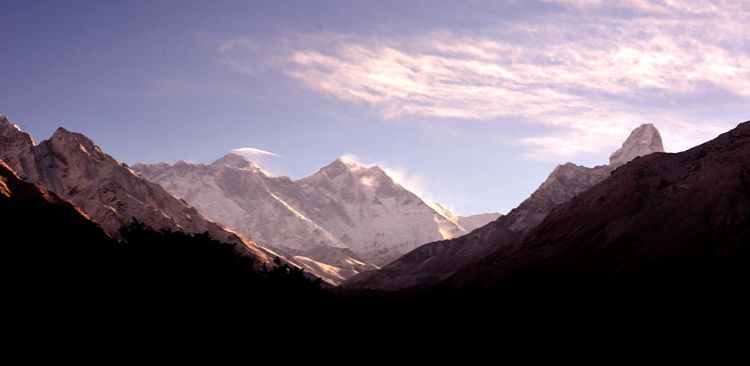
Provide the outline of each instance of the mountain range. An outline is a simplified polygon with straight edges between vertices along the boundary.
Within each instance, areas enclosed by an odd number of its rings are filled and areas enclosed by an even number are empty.
[[[461,236],[468,232],[463,225],[475,228],[495,219],[500,214],[484,214],[467,217],[457,217],[444,207],[428,203],[393,180],[384,170],[377,166],[366,167],[340,158],[311,175],[295,181],[287,177],[274,177],[240,155],[230,153],[208,165],[180,162],[173,164],[137,164],[132,167],[143,177],[164,187],[167,191],[184,200],[209,218],[230,227],[243,235],[289,255],[297,262],[320,273],[325,272],[324,279],[336,284],[360,272],[376,269],[427,242]]]
[[[286,177],[273,177],[238,154],[229,154],[208,165],[186,163],[137,165],[132,169],[104,152],[86,136],[60,128],[50,138],[39,143],[4,116],[0,116],[0,160],[4,161],[24,180],[54,192],[73,203],[98,223],[107,234],[117,239],[122,228],[137,220],[154,229],[198,233],[207,232],[216,240],[236,244],[243,251],[269,266],[277,256],[334,286],[360,272],[375,269],[426,242],[460,236],[468,232],[461,225],[479,226],[500,214],[486,214],[459,218],[442,206],[429,204],[394,181],[379,166],[366,167],[339,159],[310,176],[294,181]]]
[[[116,284],[109,293],[120,302],[147,287],[152,295],[179,284],[182,295],[202,297],[226,282],[228,293],[252,283],[258,291],[239,294],[252,304],[258,294],[284,298],[297,308],[296,290],[327,308],[363,303],[372,311],[385,304],[439,305],[447,296],[467,303],[466,310],[477,304],[515,304],[535,308],[576,309],[581,304],[641,305],[650,310],[654,303],[668,304],[667,309],[718,305],[718,310],[744,303],[750,269],[750,120],[710,141],[681,153],[664,153],[659,130],[647,123],[635,129],[605,165],[590,168],[568,163],[559,165],[530,197],[506,215],[488,214],[463,219],[403,188],[378,167],[366,167],[340,159],[300,180],[272,176],[240,156],[229,154],[209,165],[187,163],[139,165],[137,172],[106,154],[87,137],[59,128],[50,139],[38,143],[0,114],[0,222],[3,226],[3,267],[25,281],[13,281],[13,292],[43,294],[45,299],[70,298],[70,285],[80,283],[83,298],[96,298],[101,287]],[[333,299],[319,292],[317,281],[307,281],[299,268],[332,284],[343,282]],[[444,239],[421,245],[422,238]],[[245,236],[261,237],[259,244]]]

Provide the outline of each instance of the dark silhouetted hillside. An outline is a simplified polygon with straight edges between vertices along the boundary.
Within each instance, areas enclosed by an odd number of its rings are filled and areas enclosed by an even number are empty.
[[[711,141],[684,152],[672,154],[658,153],[639,158],[616,170],[609,178],[552,211],[542,223],[516,244],[502,249],[476,265],[466,268],[448,280],[443,289],[497,300],[505,304],[548,306],[552,304],[604,304],[647,308],[653,305],[699,308],[703,306],[727,307],[745,302],[750,271],[750,122],[746,122]]]

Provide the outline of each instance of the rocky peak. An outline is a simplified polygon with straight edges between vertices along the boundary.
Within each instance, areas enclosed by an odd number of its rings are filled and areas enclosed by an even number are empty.
[[[5,144],[9,143],[9,140],[23,141],[28,143],[34,145],[33,140],[29,134],[24,132],[16,125],[11,123],[9,119],[4,115],[0,115],[0,137],[1,141]]]
[[[341,157],[322,169],[317,174],[325,173],[326,176],[330,178],[334,178],[345,174],[358,179],[360,178],[367,177],[371,179],[384,179],[382,178],[391,179],[383,169],[376,165],[366,167],[355,162],[346,159],[346,158]]]
[[[0,159],[13,168],[18,175],[25,179],[35,176],[36,164],[32,151],[36,144],[32,138],[28,133],[24,132],[16,125],[12,124],[6,116],[0,114]]]
[[[662,140],[659,132],[653,124],[648,123],[640,126],[631,132],[630,136],[626,140],[619,149],[610,156],[610,168],[615,169],[629,162],[637,157],[646,155],[657,152],[664,152]]]
[[[237,154],[232,153],[228,153],[219,159],[210,164],[213,167],[231,167],[243,169],[259,169],[259,167],[242,156]]]
[[[319,173],[323,173],[329,177],[329,178],[333,178],[341,175],[350,173],[352,170],[356,170],[362,167],[358,165],[358,164],[346,161],[344,158],[339,158],[330,164],[320,169]]]
[[[118,165],[120,163],[110,156],[103,153],[99,146],[94,143],[91,139],[80,133],[70,131],[60,126],[54,133],[51,138],[40,143],[41,150],[53,151],[69,158],[80,159],[81,161],[100,162],[106,161]]]

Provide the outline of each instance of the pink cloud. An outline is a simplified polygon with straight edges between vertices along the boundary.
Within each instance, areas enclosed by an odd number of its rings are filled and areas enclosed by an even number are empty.
[[[445,31],[396,39],[365,39],[342,35],[306,39],[305,45],[292,48],[284,65],[289,76],[297,80],[308,89],[342,101],[374,107],[386,120],[411,116],[486,121],[523,121],[552,127],[549,134],[521,139],[517,142],[530,147],[529,157],[551,157],[597,151],[617,146],[630,129],[644,122],[652,122],[665,131],[665,142],[668,148],[680,150],[711,137],[724,121],[699,121],[686,106],[683,111],[657,106],[656,98],[681,98],[697,95],[709,89],[740,99],[750,99],[750,56],[742,50],[750,34],[750,26],[746,25],[750,9],[744,2],[723,3],[667,1],[660,3],[632,0],[614,3],[591,0],[554,0],[572,10],[563,14],[538,20],[533,24],[526,23],[504,24],[502,29],[490,29],[470,35],[460,35]],[[636,15],[627,19],[599,15],[602,8],[628,9]],[[241,47],[243,42],[235,40],[231,47]],[[651,105],[645,109],[633,100]]]

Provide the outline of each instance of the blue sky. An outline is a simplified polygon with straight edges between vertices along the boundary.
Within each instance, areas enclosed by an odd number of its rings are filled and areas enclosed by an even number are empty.
[[[275,154],[250,154],[261,166],[275,174],[302,178],[344,154],[367,164],[383,165],[407,186],[464,214],[510,210],[534,190],[558,163],[569,161],[587,165],[603,164],[634,127],[652,121],[661,131],[668,151],[679,151],[704,141],[750,117],[750,31],[748,2],[671,1],[655,2],[632,0],[604,2],[593,0],[524,1],[66,1],[1,1],[0,6],[0,110],[40,140],[46,138],[59,126],[85,133],[112,155],[126,163],[188,160],[207,163],[236,148],[256,148]]]

